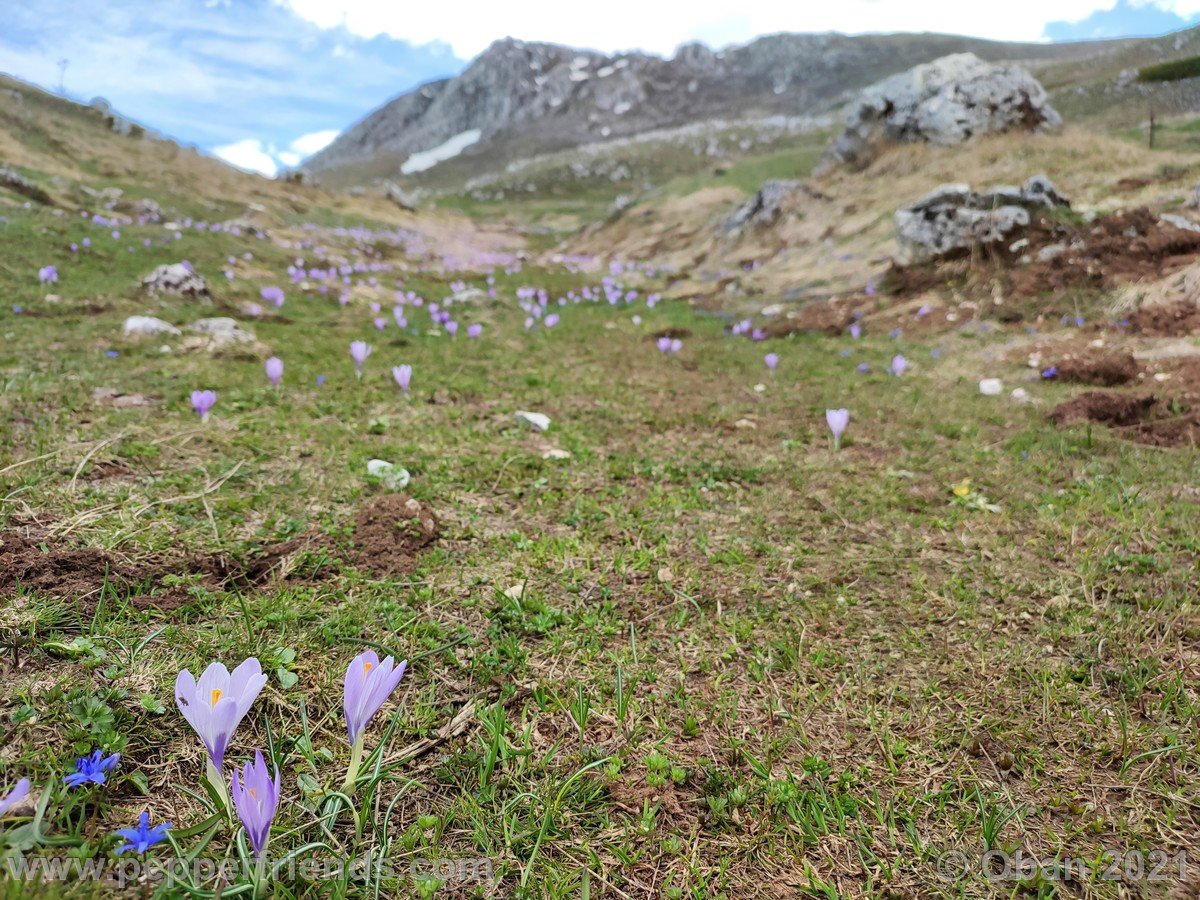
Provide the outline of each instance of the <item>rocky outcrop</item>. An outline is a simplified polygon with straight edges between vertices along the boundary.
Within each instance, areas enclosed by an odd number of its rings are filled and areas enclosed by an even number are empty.
[[[1046,177],[1039,175],[1029,179],[1022,188],[1003,186],[976,193],[967,184],[942,185],[920,200],[897,211],[894,217],[897,229],[898,263],[909,264],[965,253],[976,247],[1011,240],[1030,224],[1030,210],[1069,206],[1068,202]]]
[[[42,205],[53,205],[53,200],[46,191],[14,170],[6,167],[0,167],[0,189],[7,189]]]
[[[726,235],[735,233],[746,227],[763,227],[773,224],[778,220],[787,201],[802,183],[796,180],[772,179],[764,182],[756,194],[723,223],[720,232]]]
[[[817,114],[882,78],[957,51],[970,50],[986,58],[1050,58],[1065,52],[1054,45],[1002,44],[946,35],[896,35],[776,34],[718,52],[697,43],[682,46],[671,59],[643,53],[604,54],[557,45],[506,39],[496,42],[455,77],[431,82],[398,97],[368,115],[302,166],[324,178],[344,170],[348,179],[363,169],[398,172],[410,157],[432,151],[478,130],[479,140],[463,152],[495,162],[710,120]],[[1036,83],[1015,66],[1005,66],[1009,84]],[[990,96],[964,77],[966,92],[985,104]]]
[[[890,142],[925,142],[948,145],[962,142],[976,136],[1015,129],[1036,130],[1060,128],[1062,119],[1050,105],[1044,87],[1025,69],[1016,65],[995,65],[984,62],[971,53],[959,53],[918,66],[866,88],[852,105],[844,131],[835,139],[828,152],[826,161],[859,164],[867,162],[880,145]]]
[[[206,300],[210,295],[206,281],[186,262],[161,265],[143,279],[143,285],[149,292],[175,295]]]

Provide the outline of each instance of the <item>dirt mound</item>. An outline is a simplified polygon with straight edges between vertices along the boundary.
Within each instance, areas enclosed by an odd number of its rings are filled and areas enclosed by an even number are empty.
[[[1191,335],[1200,332],[1200,305],[1192,300],[1169,304],[1156,304],[1141,307],[1128,317],[1130,333],[1154,337],[1174,337]]]
[[[211,590],[257,587],[291,573],[300,555],[318,545],[311,536],[274,544],[241,560],[215,554],[187,559],[170,559],[157,555],[140,561],[103,548],[77,546],[51,535],[42,527],[16,524],[0,532],[0,597],[11,596],[21,589],[49,597],[78,600],[86,609],[94,609],[104,594],[127,600],[136,608],[178,609],[192,599],[187,587],[194,583]],[[186,584],[171,583],[175,578],[186,579]]]
[[[1057,425],[1081,421],[1094,422],[1111,426],[1123,437],[1137,443],[1160,447],[1195,446],[1200,442],[1200,412],[1186,411],[1181,414],[1170,404],[1152,395],[1129,395],[1104,391],[1089,391],[1061,403],[1046,417]]]
[[[360,508],[355,519],[354,542],[357,554],[356,562],[361,568],[378,577],[383,577],[408,574],[415,570],[422,552],[435,543],[440,533],[439,522],[430,509],[415,499],[397,492],[378,498]]]
[[[950,286],[970,295],[990,296],[997,284],[1011,297],[1024,298],[1072,288],[1106,290],[1141,279],[1161,277],[1164,269],[1188,263],[1200,256],[1200,234],[1162,221],[1146,207],[1099,217],[1089,223],[1075,224],[1040,214],[1021,238],[1005,245],[989,245],[971,257],[916,266],[893,265],[884,284],[887,291],[906,297]]]
[[[1084,384],[1110,387],[1125,384],[1137,378],[1141,367],[1129,352],[1109,351],[1090,349],[1081,353],[1068,355],[1053,363],[1060,380]]]
[[[87,547],[72,547],[55,541],[24,534],[14,528],[0,532],[0,595],[9,596],[21,588],[46,596],[79,598],[83,602],[98,602],[102,591],[107,589],[122,596],[135,592],[135,599],[152,606],[160,599],[172,607],[179,604],[170,597],[152,598],[145,593],[155,580],[155,572],[151,567],[128,560],[99,548]]]
[[[1061,403],[1048,414],[1049,420],[1060,425],[1078,421],[1087,421],[1114,426],[1131,426],[1146,420],[1152,413],[1158,403],[1155,395],[1131,395],[1102,391],[1088,391]]]

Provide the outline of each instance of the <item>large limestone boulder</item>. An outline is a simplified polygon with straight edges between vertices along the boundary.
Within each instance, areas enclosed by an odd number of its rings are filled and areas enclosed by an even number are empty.
[[[1069,205],[1067,200],[1043,174],[1029,179],[1023,187],[1000,186],[981,192],[974,191],[966,184],[942,185],[918,201],[895,212],[898,247],[897,262],[911,264],[968,252],[976,247],[1008,241],[1031,223],[1030,211]]]
[[[877,148],[884,142],[927,142],[945,145],[960,143],[978,135],[1015,129],[1052,130],[1062,126],[1061,116],[1050,106],[1044,87],[1022,66],[987,64],[968,52],[947,56],[913,68],[864,89],[851,108],[844,132],[834,140],[827,154],[827,162],[865,163]]]

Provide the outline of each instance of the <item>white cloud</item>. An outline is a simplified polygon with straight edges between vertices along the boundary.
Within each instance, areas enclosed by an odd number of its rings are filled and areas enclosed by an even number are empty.
[[[984,37],[999,40],[1040,40],[1047,21],[1077,21],[1096,11],[1111,9],[1117,0],[1011,0],[1005,3],[965,3],[960,0],[844,0],[838,3],[782,3],[777,0],[741,0],[733,14],[728,0],[691,0],[683,14],[676,3],[647,3],[642,0],[608,0],[600,14],[581,16],[558,0],[529,0],[511,5],[490,0],[468,0],[456,4],[440,3],[398,4],[390,0],[278,0],[306,19],[326,29],[341,25],[364,38],[384,34],[418,44],[436,41],[448,42],[458,57],[468,58],[478,54],[495,39],[508,35],[527,40],[542,40],[609,51],[637,48],[668,55],[681,42],[700,38],[717,45],[743,42],[761,34],[783,31],[804,32],[840,31],[848,33],[903,31],[931,31]],[[1157,0],[1157,6],[1182,10],[1200,6],[1200,0]]]
[[[339,131],[335,129],[329,129],[308,133],[292,141],[290,145],[290,150],[302,157],[311,156],[328,146],[338,135]]]
[[[274,177],[278,170],[276,159],[267,151],[262,142],[256,139],[244,139],[233,143],[215,147],[212,152],[221,159],[241,169],[270,177]]]

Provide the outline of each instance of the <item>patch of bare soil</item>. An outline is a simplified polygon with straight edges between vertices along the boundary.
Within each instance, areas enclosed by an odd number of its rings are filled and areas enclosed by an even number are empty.
[[[429,507],[402,493],[395,493],[380,497],[362,506],[356,514],[354,536],[357,565],[377,577],[384,577],[408,574],[415,570],[422,553],[439,539],[440,524]]]
[[[810,332],[817,332],[834,336],[845,333],[854,319],[855,308],[832,301],[813,301],[783,315],[773,318],[763,325],[762,330],[768,338],[785,337],[792,334]]]
[[[647,335],[646,340],[650,342],[654,342],[661,338],[680,339],[690,338],[693,334],[689,329],[677,327],[671,327],[662,329]]]
[[[1040,215],[1022,236],[1014,235],[1013,240],[981,249],[972,257],[942,260],[927,265],[891,267],[885,284],[890,292],[908,297],[952,284],[969,294],[990,295],[998,283],[1010,298],[1022,299],[1071,288],[1091,288],[1106,290],[1134,281],[1161,278],[1165,269],[1193,262],[1200,254],[1200,234],[1163,222],[1145,207],[1102,216],[1089,223],[1071,224]],[[1028,240],[1022,245],[1017,238]]]
[[[1189,410],[1181,412],[1171,404],[1151,394],[1132,395],[1106,391],[1089,391],[1061,403],[1048,414],[1049,420],[1059,425],[1081,421],[1093,422],[1110,426],[1121,436],[1136,443],[1162,447],[1196,446],[1200,441],[1200,412]]]
[[[1145,305],[1128,316],[1129,328],[1130,333],[1154,337],[1173,337],[1186,336],[1200,332],[1200,305],[1193,301],[1183,301],[1178,303]]]
[[[1142,370],[1135,358],[1128,352],[1089,348],[1081,352],[1065,354],[1061,359],[1053,359],[1052,365],[1057,369],[1057,376],[1060,380],[1084,384],[1108,387],[1126,384],[1136,379]]]
[[[187,559],[170,559],[158,554],[141,560],[100,548],[75,545],[36,526],[15,524],[0,532],[0,596],[10,596],[22,589],[50,597],[78,600],[86,609],[95,608],[104,592],[126,599],[137,609],[156,608],[169,611],[180,608],[191,600],[188,584],[197,584],[212,590],[260,586],[291,573],[300,554],[316,546],[322,539],[310,536],[272,545],[242,560],[213,555]],[[171,576],[187,579],[187,583],[166,583]]]

